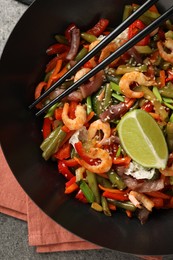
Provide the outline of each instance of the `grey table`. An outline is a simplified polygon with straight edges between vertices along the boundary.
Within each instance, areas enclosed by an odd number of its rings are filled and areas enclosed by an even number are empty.
[[[35,248],[28,246],[27,233],[28,232],[26,223],[17,219],[10,217],[0,213],[0,259],[3,260],[41,260],[47,259],[50,260],[58,259],[65,260],[72,260],[76,259],[81,260],[89,259],[98,260],[102,259],[117,260],[139,260],[140,258],[122,253],[105,249],[99,250],[76,251],[60,252],[55,253],[39,254],[35,252]],[[7,40],[15,25],[25,11],[28,7],[24,5],[13,0],[0,0],[0,55],[2,52],[5,44]],[[164,257],[164,260],[169,260],[173,259],[173,255],[168,257]]]

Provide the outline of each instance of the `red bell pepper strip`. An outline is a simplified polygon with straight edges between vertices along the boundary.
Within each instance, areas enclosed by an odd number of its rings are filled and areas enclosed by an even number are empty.
[[[165,80],[166,82],[173,81],[173,74],[172,70],[170,70],[166,71],[168,72],[168,76]]]
[[[107,27],[109,23],[109,20],[107,19],[101,18],[92,28],[87,31],[87,33],[92,34],[97,37],[101,35],[102,33],[103,35],[103,33]]]
[[[75,198],[84,203],[88,203],[87,199],[86,198],[81,190],[79,190],[75,197]]]
[[[67,166],[63,161],[58,161],[58,170],[65,178],[69,180],[74,177],[74,176]]]
[[[151,101],[149,101],[145,102],[142,106],[141,109],[149,113],[150,112],[152,112],[154,107]]]
[[[79,165],[77,161],[76,160],[72,158],[73,159],[62,160],[66,165],[68,167],[74,167],[78,165]]]
[[[71,144],[67,141],[66,143],[62,145],[58,151],[54,154],[54,157],[60,160],[62,160],[66,159],[70,157],[71,148]]]
[[[60,54],[66,51],[69,51],[69,46],[65,45],[66,44],[57,43],[52,45],[46,50],[46,53],[47,55]]]
[[[56,108],[54,112],[54,116],[56,120],[61,120],[62,118],[62,114],[63,108],[59,108],[61,107],[57,108]]]
[[[60,60],[64,61],[66,57],[68,52],[66,52],[68,51],[64,52],[55,57],[49,61],[50,62],[46,65],[46,69],[45,72],[47,73],[51,71],[56,67],[57,61],[57,60],[62,59]]]
[[[121,193],[112,193],[108,191],[104,191],[103,194],[104,197],[109,198],[115,200],[124,201],[128,201],[129,199],[127,195],[128,194],[123,192]]]
[[[77,152],[82,159],[88,163],[92,165],[93,163],[93,159],[88,156],[85,151],[83,147],[82,142],[78,141],[80,142],[75,143],[75,148]]]
[[[132,23],[129,27],[128,34],[128,39],[134,38],[133,37],[137,34],[139,34],[137,33],[145,28],[145,25],[141,20],[137,19],[136,21]],[[143,46],[148,45],[150,38],[150,37],[148,34],[147,36],[136,44],[136,45]]]
[[[50,134],[52,130],[52,120],[48,117],[46,118],[44,118],[43,127],[42,126],[43,139],[46,139]]]
[[[66,181],[65,188],[65,194],[67,194],[71,193],[76,190],[80,188],[79,187],[76,183],[76,176],[72,177],[67,183]]]
[[[113,164],[120,165],[128,166],[131,160],[132,159],[128,156],[124,157],[120,158],[122,157],[113,158]]]

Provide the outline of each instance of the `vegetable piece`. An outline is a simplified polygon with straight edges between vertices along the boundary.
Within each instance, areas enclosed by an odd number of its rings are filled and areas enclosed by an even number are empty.
[[[47,55],[60,54],[69,50],[69,46],[65,45],[66,44],[57,43],[52,45],[46,50],[46,53]]]
[[[119,192],[115,193],[115,192],[104,191],[102,195],[107,198],[120,201],[128,201],[129,199],[126,192]]]
[[[61,129],[61,125],[51,132],[51,133],[43,142],[40,147],[43,151],[43,153],[42,155],[45,160],[47,160],[58,150],[66,136],[66,133]]]
[[[99,212],[102,212],[103,209],[101,205],[100,206],[97,202],[94,202],[91,204],[91,208]]]
[[[173,123],[172,122],[168,122],[166,126],[166,139],[168,146],[169,152],[173,152]]]
[[[112,169],[107,173],[109,178],[109,179],[111,182],[113,187],[117,187],[118,189],[122,190],[126,188],[126,185],[119,175]]]
[[[68,59],[69,61],[74,59],[77,54],[79,48],[80,42],[80,30],[77,28],[73,28],[71,31],[71,43],[69,52],[66,57],[67,61]]]
[[[81,60],[83,57],[84,59],[84,57],[88,52],[88,51],[84,46],[78,53],[75,58],[74,60],[77,62]]]
[[[136,211],[136,207],[130,202],[129,201],[125,202],[119,201],[113,199],[109,199],[108,197],[108,202],[118,207],[119,208],[126,209],[124,210],[129,210],[133,212]]]
[[[62,160],[66,159],[70,157],[71,148],[71,144],[67,141],[67,142],[63,144],[60,148],[54,155],[54,157],[60,160]]]
[[[145,28],[145,25],[141,20],[137,19],[136,21],[132,23],[129,27],[128,35],[128,39],[130,39],[134,37],[137,33]],[[149,43],[150,37],[149,35],[147,36],[136,44],[136,45],[143,46],[148,45]]]
[[[44,118],[43,127],[42,128],[43,134],[43,138],[46,139],[50,134],[52,130],[52,118],[51,120],[48,116],[47,118]]]
[[[69,180],[74,177],[73,173],[71,172],[64,162],[59,160],[58,163],[58,171],[68,180]]]
[[[101,203],[103,211],[106,216],[111,216],[112,215],[110,210],[109,207],[107,200],[104,196],[101,196]]]
[[[93,203],[95,201],[95,197],[92,191],[89,187],[87,183],[83,180],[81,180],[79,185],[81,190],[82,190],[82,191],[86,198],[89,203]]]
[[[96,176],[97,175],[93,173],[87,170],[86,169],[87,178],[86,176],[88,184],[93,193],[95,197],[95,203],[96,201],[99,205],[100,203],[100,194],[97,182]]]
[[[133,11],[133,7],[130,5],[125,5],[124,7],[123,16],[123,20],[122,18],[123,21],[131,15]]]
[[[86,41],[90,43],[91,43],[97,40],[97,37],[92,34],[91,34],[84,32],[82,34],[81,32],[81,37]]]
[[[109,20],[107,19],[102,18],[92,27],[94,28],[89,29],[87,32],[87,33],[92,34],[97,37],[101,35],[105,30],[107,27],[109,23]]]

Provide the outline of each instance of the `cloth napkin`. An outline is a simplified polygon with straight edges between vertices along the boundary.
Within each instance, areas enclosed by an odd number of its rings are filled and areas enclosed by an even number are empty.
[[[69,232],[56,223],[37,207],[33,201],[27,196],[19,184],[16,180],[9,167],[6,161],[1,148],[0,149],[0,208],[0,212],[27,222],[28,226],[28,241],[30,246],[35,246],[38,253],[54,252],[72,250],[78,250],[99,249],[100,247],[84,240]],[[140,257],[140,258],[148,260],[162,260],[162,257]]]

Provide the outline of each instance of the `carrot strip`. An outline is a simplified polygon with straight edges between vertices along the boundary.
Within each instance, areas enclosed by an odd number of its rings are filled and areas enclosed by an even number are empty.
[[[117,193],[122,195],[123,194],[127,194],[128,191],[123,191],[116,189],[107,188],[103,186],[100,184],[98,184],[99,188],[104,191],[107,191],[113,193]]]
[[[110,203],[108,203],[108,205],[109,209],[115,211],[117,209],[116,206]]]
[[[47,83],[43,81],[41,82],[37,85],[37,86],[35,90],[35,99],[39,98],[44,87],[45,88],[47,85]]]
[[[146,194],[152,197],[166,199],[170,199],[171,197],[171,196],[160,191],[153,191],[151,192],[145,192]]]
[[[62,64],[62,60],[60,59],[61,60],[57,60],[57,64],[56,64],[55,68],[50,76],[48,81],[46,91],[52,84],[54,79],[54,75],[55,77],[59,72],[61,68]]]

